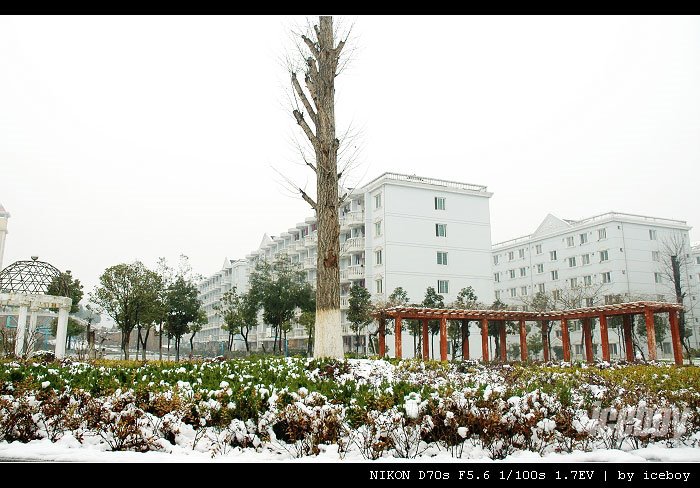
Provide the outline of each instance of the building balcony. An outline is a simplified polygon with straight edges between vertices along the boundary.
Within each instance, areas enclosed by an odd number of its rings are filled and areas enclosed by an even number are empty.
[[[311,234],[304,237],[304,246],[316,246],[317,242],[317,234]]]
[[[345,242],[341,244],[341,254],[346,254],[354,252],[359,252],[364,251],[365,245],[365,237],[355,237],[345,241]]]
[[[347,268],[340,271],[340,278],[341,282],[345,282],[353,280],[362,279],[365,277],[365,273],[364,266],[351,266]]]
[[[349,296],[341,296],[340,299],[340,305],[341,309],[345,309],[349,307]]]
[[[340,221],[340,227],[350,227],[355,226],[364,225],[364,211],[353,211],[345,214],[341,216]]]
[[[315,269],[317,264],[317,259],[314,255],[314,257],[308,257],[303,259],[303,269]]]

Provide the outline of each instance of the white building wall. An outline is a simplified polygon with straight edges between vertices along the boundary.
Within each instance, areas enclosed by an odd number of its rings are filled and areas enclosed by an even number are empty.
[[[8,219],[10,215],[4,208],[0,203],[0,270],[4,269],[3,268],[3,260],[6,236],[8,232],[7,229]]]
[[[675,291],[663,268],[664,244],[674,236],[680,236],[685,244],[684,254],[690,256],[688,225],[681,221],[615,213],[610,213],[576,222],[559,220],[550,215],[535,234],[493,245],[492,261],[495,284],[495,297],[509,305],[524,305],[544,285],[546,294],[559,289],[564,296],[571,295],[571,279],[576,279],[578,286],[584,286],[584,277],[590,277],[591,285],[582,290],[582,297],[594,298],[596,304],[611,300],[618,294],[623,301],[642,300],[675,300]],[[691,279],[690,266],[685,266],[688,270],[683,278],[689,296],[686,300],[687,320],[696,329],[690,344],[697,344],[700,331],[696,325],[698,316],[697,300],[691,298],[697,295],[699,280]],[[572,343],[580,342],[580,333],[572,335]],[[609,273],[610,283],[604,283],[604,273]],[[584,255],[588,255],[591,264],[584,264]],[[575,266],[570,266],[569,258],[576,258]],[[556,260],[551,259],[551,251],[556,251]],[[556,271],[559,278],[552,277],[552,271]],[[541,253],[537,254],[537,246],[541,246]],[[515,271],[515,278],[511,278],[511,270]],[[580,241],[583,233],[587,242]],[[615,342],[615,337],[611,335],[611,343]],[[663,342],[670,342],[670,335]],[[523,267],[526,275],[521,276]]]

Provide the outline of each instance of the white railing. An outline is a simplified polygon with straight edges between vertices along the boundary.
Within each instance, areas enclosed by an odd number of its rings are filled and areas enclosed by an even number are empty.
[[[345,214],[341,217],[340,222],[340,226],[344,226],[356,224],[364,224],[364,211],[353,211]]]
[[[360,251],[364,251],[365,245],[365,237],[354,237],[347,240],[342,244],[341,249],[341,253],[346,253]]]
[[[316,244],[317,242],[317,234],[313,234],[307,235],[304,239],[304,245],[307,246],[311,246]]]
[[[303,268],[306,269],[312,269],[316,268],[317,264],[317,257],[313,256],[315,257],[310,257],[304,258],[303,263]]]
[[[439,186],[463,190],[467,190],[481,192],[486,192],[488,188],[484,185],[479,185],[439,179],[435,178],[421,177],[414,175],[407,175],[387,172],[374,179],[364,186],[365,188],[382,179],[382,178],[399,181],[415,182],[424,183],[435,186]]]
[[[355,279],[360,279],[364,278],[365,274],[364,267],[362,266],[352,266],[345,269],[341,270],[340,275],[341,281],[347,281]]]
[[[341,296],[340,299],[340,304],[341,308],[348,308],[349,304],[349,296]]]

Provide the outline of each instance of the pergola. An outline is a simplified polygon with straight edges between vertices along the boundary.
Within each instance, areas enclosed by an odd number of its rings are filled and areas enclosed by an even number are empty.
[[[526,321],[539,322],[542,331],[544,359],[549,361],[549,348],[546,342],[548,329],[552,322],[560,322],[564,361],[570,362],[570,345],[568,320],[581,320],[586,361],[594,362],[592,342],[591,318],[599,318],[603,360],[610,361],[607,317],[622,316],[627,361],[633,361],[632,326],[634,315],[643,315],[645,319],[648,352],[650,360],[656,360],[656,342],[654,328],[654,315],[661,313],[668,313],[672,339],[672,344],[675,363],[681,366],[683,359],[678,318],[678,313],[684,308],[680,304],[660,302],[639,301],[634,302],[564,310],[555,310],[542,312],[532,311],[496,310],[440,309],[413,307],[391,307],[375,312],[374,317],[379,321],[379,355],[383,357],[386,353],[386,319],[395,320],[395,357],[402,358],[402,341],[401,337],[402,319],[422,320],[423,359],[428,360],[428,320],[440,320],[440,356],[442,361],[447,361],[447,320],[462,321],[478,321],[481,325],[482,357],[484,361],[488,360],[488,328],[490,320],[497,322],[499,329],[499,355],[501,361],[506,361],[506,321],[513,321],[519,323],[521,361],[526,361],[528,357],[526,338]],[[469,335],[463,333],[462,347],[464,359],[469,359]]]

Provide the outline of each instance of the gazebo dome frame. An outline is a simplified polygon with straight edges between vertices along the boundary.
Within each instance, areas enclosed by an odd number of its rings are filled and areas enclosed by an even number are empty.
[[[47,294],[49,286],[54,278],[58,277],[61,273],[59,269],[49,263],[43,261],[39,261],[37,256],[32,256],[32,260],[17,261],[0,271],[0,292],[11,293],[38,294]]]

